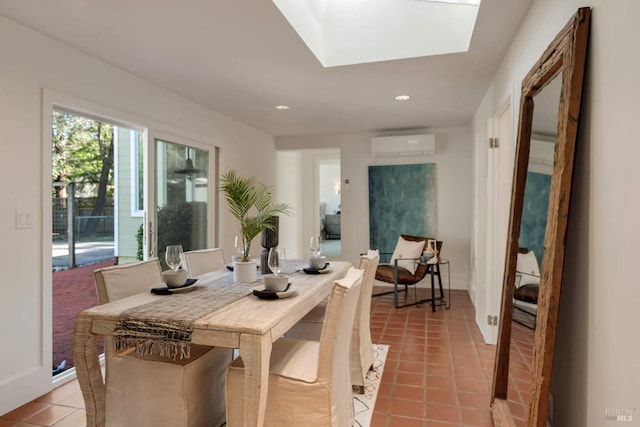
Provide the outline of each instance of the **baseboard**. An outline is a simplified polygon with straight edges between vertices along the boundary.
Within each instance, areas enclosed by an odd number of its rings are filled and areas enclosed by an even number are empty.
[[[51,382],[51,368],[38,367],[20,375],[14,377],[0,385],[0,416],[5,414],[47,393],[52,390],[53,386]]]

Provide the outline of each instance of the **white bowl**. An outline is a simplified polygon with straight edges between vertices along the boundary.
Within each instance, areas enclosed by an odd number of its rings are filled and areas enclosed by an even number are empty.
[[[308,259],[308,264],[309,268],[316,269],[323,269],[326,264],[326,258],[325,256],[322,256],[318,257],[313,257]]]
[[[168,287],[178,287],[184,285],[187,279],[187,274],[186,270],[180,269],[176,271],[171,270],[163,271],[162,274],[163,281],[165,282]]]
[[[288,281],[288,276],[283,274],[276,275],[274,274],[263,274],[264,284],[264,288],[267,290],[278,292],[284,291],[287,287]]]

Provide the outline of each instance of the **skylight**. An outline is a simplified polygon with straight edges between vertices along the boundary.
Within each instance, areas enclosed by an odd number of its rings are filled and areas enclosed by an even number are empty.
[[[479,7],[480,0],[272,0],[323,66],[329,67],[453,53],[468,51]]]
[[[421,1],[425,1],[439,3],[464,4],[467,5],[473,5],[477,6],[480,5],[480,0],[418,0]]]

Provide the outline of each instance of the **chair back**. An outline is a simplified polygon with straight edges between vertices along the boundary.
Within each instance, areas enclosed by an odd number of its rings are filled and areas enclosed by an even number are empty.
[[[342,407],[345,402],[351,402],[350,355],[350,347],[352,330],[363,278],[363,271],[352,267],[348,271],[345,277],[334,282],[328,301],[323,324],[319,346],[318,367],[317,379],[332,388],[332,397],[337,413],[348,413],[353,408]]]
[[[207,249],[184,252],[182,255],[182,264],[190,277],[196,277],[206,273],[224,268],[225,264],[224,254],[221,248],[210,248],[212,249]]]
[[[376,272],[380,259],[379,250],[369,250],[366,255],[362,255],[360,259],[360,263],[358,268],[364,271],[363,281],[360,293],[361,295],[358,302],[357,312],[354,329],[359,326],[362,330],[369,330],[370,318],[371,300],[374,280]]]
[[[158,259],[151,260],[134,263],[112,266],[100,269],[94,270],[94,276],[99,304],[104,304],[114,301],[136,294],[144,292],[148,292],[150,288],[162,285],[162,270],[161,265]],[[105,337],[104,343],[105,347],[105,354],[107,357],[107,370],[110,357],[116,353],[115,348],[115,341],[113,337]]]
[[[380,257],[378,250],[369,250],[366,255],[361,255],[360,260],[359,269],[364,271],[362,284],[354,321],[351,341],[350,358],[351,380],[353,385],[357,387],[364,387],[364,383],[366,374],[374,360],[373,347],[370,330],[370,316],[373,284]]]
[[[160,263],[157,258],[152,260],[113,266],[95,270],[94,275],[98,297],[99,304],[103,304],[130,296],[138,293],[147,292],[153,287],[162,285],[162,271]]]

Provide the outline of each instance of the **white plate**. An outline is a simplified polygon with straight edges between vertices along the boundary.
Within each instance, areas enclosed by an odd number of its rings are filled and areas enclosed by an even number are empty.
[[[277,292],[277,294],[280,299],[287,298],[296,294],[296,291],[294,290],[289,290],[291,291],[281,292]]]

